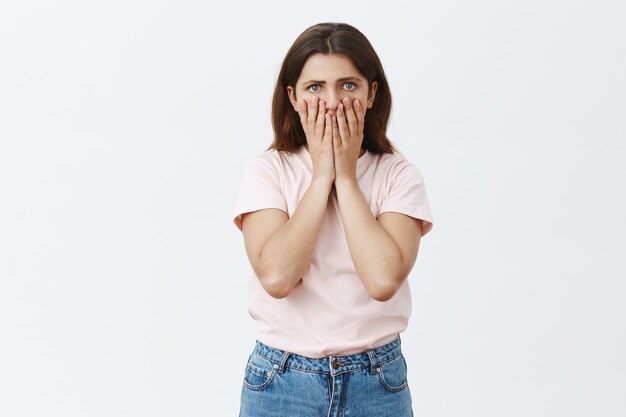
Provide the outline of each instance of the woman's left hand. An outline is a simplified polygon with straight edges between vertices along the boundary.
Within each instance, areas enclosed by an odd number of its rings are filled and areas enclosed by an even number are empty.
[[[338,106],[336,114],[332,123],[333,127],[332,133],[333,141],[335,172],[335,182],[345,180],[351,180],[356,181],[356,171],[357,161],[361,152],[361,147],[364,135],[364,118],[365,114],[360,102],[355,98],[352,102],[349,98],[345,98]]]

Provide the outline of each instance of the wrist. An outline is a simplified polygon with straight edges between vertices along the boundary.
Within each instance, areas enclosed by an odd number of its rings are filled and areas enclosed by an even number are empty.
[[[343,188],[354,187],[354,186],[358,187],[358,182],[356,178],[357,177],[347,176],[338,176],[337,178],[336,176],[334,183],[336,188],[339,189]]]
[[[329,193],[333,185],[333,181],[334,179],[330,177],[313,177],[311,181],[310,187],[313,188],[325,191],[325,192]]]

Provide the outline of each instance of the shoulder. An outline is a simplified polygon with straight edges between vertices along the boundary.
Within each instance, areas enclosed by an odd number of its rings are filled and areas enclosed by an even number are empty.
[[[251,175],[267,175],[278,176],[280,172],[281,167],[283,164],[282,160],[284,156],[282,151],[273,150],[269,150],[259,154],[255,155],[247,160],[247,161],[244,165],[244,176]]]
[[[246,164],[246,168],[266,168],[264,169],[278,168],[284,164],[288,160],[295,157],[295,153],[290,153],[286,151],[280,151],[274,149],[268,150],[254,156],[249,159]]]
[[[275,150],[269,150],[253,156],[249,158],[246,165],[248,166],[253,165],[251,166],[258,165],[271,165],[276,163],[281,158],[279,151]]]
[[[418,167],[404,156],[398,153],[384,153],[382,154],[374,154],[373,160],[376,165],[376,169],[377,173],[390,179],[396,178],[400,176],[419,177],[421,178],[421,172]]]
[[[380,154],[375,154],[374,157],[378,160],[379,164],[382,164],[392,166],[399,164],[405,163],[409,163],[408,159],[407,159],[402,155],[398,153],[384,153]]]

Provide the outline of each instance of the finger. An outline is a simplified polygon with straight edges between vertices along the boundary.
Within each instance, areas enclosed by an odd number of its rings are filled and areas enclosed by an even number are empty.
[[[332,127],[331,118],[330,114],[325,114],[324,118],[325,120],[324,132],[323,141],[325,142],[329,140],[332,140]]]
[[[307,115],[307,105],[305,100],[303,99],[302,99],[298,101],[298,115],[299,113],[301,123],[303,127],[306,127]]]
[[[322,100],[319,101],[318,109],[318,113],[317,117],[315,133],[317,135],[319,131],[321,135],[324,130],[324,125],[326,117],[325,102]]]
[[[347,122],[349,132],[352,136],[356,134],[357,124],[357,118],[350,99],[347,98],[343,100],[346,104],[344,106],[344,111]],[[354,100],[357,101],[359,100]]]
[[[313,128],[315,124],[317,118],[318,110],[318,98],[314,97],[312,101],[309,105],[307,113],[308,118],[307,121],[309,128]]]
[[[354,105],[357,122],[357,127],[356,125],[357,132],[362,132],[364,128],[364,123],[365,113],[363,107],[360,102],[361,101],[355,100]]]
[[[343,144],[347,144],[349,139],[350,135],[349,129],[347,124],[345,112],[343,104],[339,104],[337,111],[337,117],[336,117],[338,128],[338,133],[341,138]]]
[[[332,131],[333,147],[335,151],[340,151],[342,146],[342,141],[340,137],[338,125],[337,121],[339,121],[337,117],[333,116],[332,119]]]

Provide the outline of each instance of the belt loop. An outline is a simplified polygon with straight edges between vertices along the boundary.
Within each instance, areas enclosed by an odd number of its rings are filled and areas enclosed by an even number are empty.
[[[278,366],[277,372],[279,373],[283,373],[284,371],[285,366],[288,359],[291,354],[291,353],[287,351],[283,351],[282,356],[280,362]]]
[[[366,352],[369,358],[370,362],[370,372],[372,375],[377,373],[376,368],[377,370],[377,361],[375,356],[372,350],[369,350]]]

